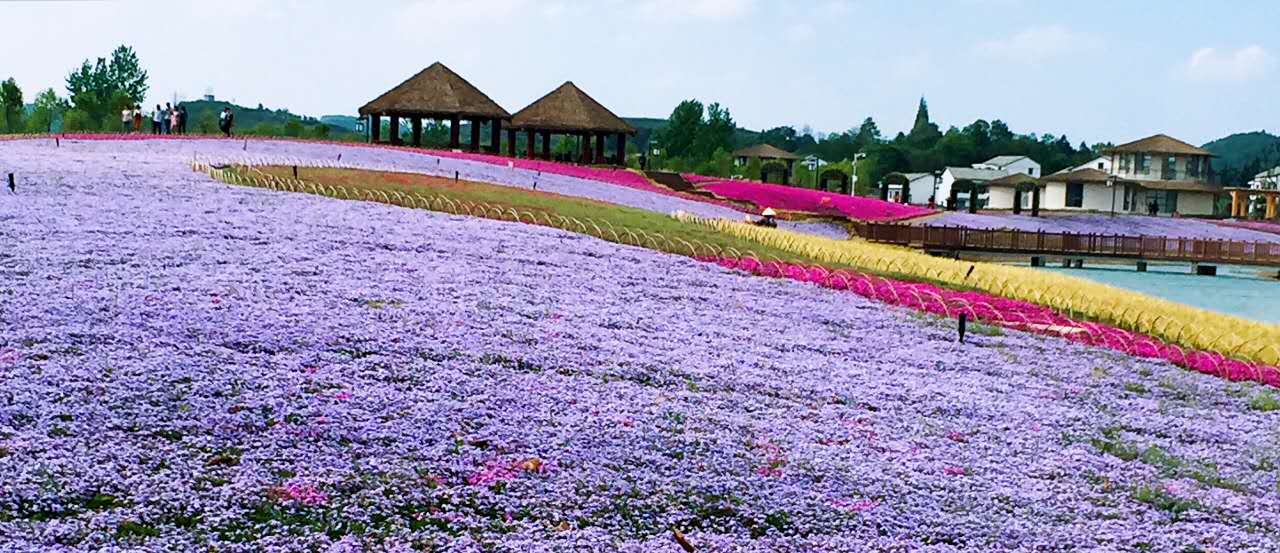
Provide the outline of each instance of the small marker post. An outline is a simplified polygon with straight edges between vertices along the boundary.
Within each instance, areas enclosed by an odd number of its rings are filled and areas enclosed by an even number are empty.
[[[7,176],[8,186],[11,192],[12,193],[16,193],[16,185],[15,176],[11,171]]]
[[[958,328],[958,342],[963,344],[965,336],[967,323],[967,313],[960,313],[958,320],[959,321]]]
[[[298,179],[298,169],[297,165],[293,165],[295,166],[292,166],[292,172],[294,180]]]
[[[455,181],[458,181],[459,179],[459,171],[455,171]]]

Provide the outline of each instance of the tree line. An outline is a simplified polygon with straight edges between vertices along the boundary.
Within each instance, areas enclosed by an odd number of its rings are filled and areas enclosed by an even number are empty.
[[[1112,144],[1080,142],[1077,147],[1066,135],[1014,133],[1004,121],[979,119],[961,129],[953,126],[944,131],[930,119],[927,102],[921,98],[912,129],[890,138],[884,136],[872,117],[865,118],[859,126],[842,132],[816,134],[807,127],[798,130],[791,126],[779,126],[756,133],[744,132],[736,128],[729,110],[713,102],[705,109],[699,100],[682,101],[668,117],[666,126],[655,133],[652,144],[661,152],[651,162],[652,166],[664,169],[722,176],[742,175],[753,179],[758,173],[758,166],[736,167],[731,153],[736,149],[758,143],[765,143],[802,156],[812,155],[837,168],[858,174],[858,193],[866,193],[887,174],[895,172],[932,172],[948,166],[967,166],[1001,155],[1027,155],[1038,161],[1046,174],[1087,162]],[[797,164],[791,183],[811,187],[814,178],[803,165]]]

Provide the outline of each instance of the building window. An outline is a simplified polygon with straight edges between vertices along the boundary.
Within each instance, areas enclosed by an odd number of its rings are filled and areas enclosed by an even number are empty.
[[[1190,178],[1198,178],[1200,175],[1200,156],[1192,156],[1188,158],[1187,165],[1187,173]]]
[[[1034,176],[1035,174],[1035,168],[1028,168],[1027,170],[1027,174],[1031,176]]]
[[[1135,167],[1134,174],[1149,174],[1152,157],[1150,154],[1143,153],[1135,154]]]
[[[1066,189],[1066,207],[1074,207],[1079,208],[1083,207],[1084,184],[1080,183],[1068,183]]]
[[[1176,156],[1168,156],[1163,160],[1163,164],[1161,174],[1162,179],[1167,180],[1176,180],[1177,173],[1176,172]]]
[[[1097,165],[1097,169],[1100,170],[1104,170],[1104,162],[1099,162]]]
[[[1120,156],[1120,173],[1128,173],[1131,167],[1131,162],[1132,156],[1129,154],[1124,154]]]

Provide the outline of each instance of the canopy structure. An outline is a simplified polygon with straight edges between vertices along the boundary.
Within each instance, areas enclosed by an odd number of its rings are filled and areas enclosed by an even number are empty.
[[[794,164],[798,160],[803,158],[798,155],[781,149],[766,143],[762,143],[738,149],[732,153],[738,165],[747,165],[752,158],[761,160],[761,173],[758,178],[762,181],[767,181],[764,166],[771,161],[780,162],[785,165],[785,171],[782,178],[782,183],[789,183]]]
[[[408,118],[412,125],[412,145],[421,146],[422,119],[450,120],[450,148],[460,148],[460,124],[463,119],[470,121],[470,136],[469,149],[475,151],[480,149],[481,126],[488,122],[491,126],[491,151],[499,152],[502,122],[511,118],[509,113],[473,85],[440,62],[436,62],[360,108],[359,115],[369,118],[370,142],[379,142],[382,116],[390,119],[388,142],[400,144],[399,119]]]
[[[551,158],[550,144],[552,135],[577,136],[582,146],[578,160],[583,163],[610,163],[618,165],[625,165],[625,148],[627,136],[637,133],[634,128],[569,81],[530,104],[513,115],[508,130],[508,154],[515,157],[516,133],[522,131],[527,133],[526,157]],[[615,155],[608,159],[605,154],[605,143],[611,136],[614,140]],[[541,151],[538,155],[535,140],[538,135],[542,137]]]

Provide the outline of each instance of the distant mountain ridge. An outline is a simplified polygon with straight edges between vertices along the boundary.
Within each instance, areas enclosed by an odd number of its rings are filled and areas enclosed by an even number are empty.
[[[1262,165],[1273,164],[1280,164],[1280,136],[1273,135],[1265,131],[1237,133],[1206,143],[1202,147],[1218,156],[1213,165],[1220,171],[1245,171],[1247,166],[1256,161],[1260,161]]]

